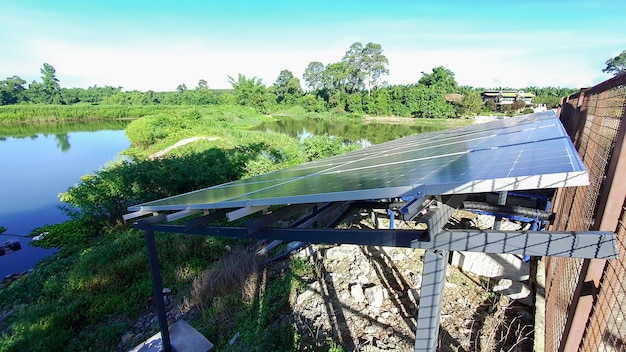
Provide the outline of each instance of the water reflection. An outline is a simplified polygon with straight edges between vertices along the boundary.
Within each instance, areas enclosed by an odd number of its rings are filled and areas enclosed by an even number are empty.
[[[124,132],[124,126],[128,123],[104,125],[110,129],[98,130],[102,125],[90,126],[83,124],[64,124],[60,126],[44,125],[40,124],[0,125],[0,193],[4,202],[0,202],[0,225],[8,230],[0,236],[0,240],[18,238],[22,245],[22,250],[0,257],[0,279],[11,273],[23,271],[33,266],[37,261],[53,252],[30,246],[30,239],[24,237],[37,227],[66,221],[68,217],[58,209],[61,204],[57,196],[80,180],[81,176],[95,171],[117,157],[118,153],[128,148],[129,143]],[[38,132],[35,127],[42,128]]]
[[[56,145],[60,148],[62,152],[65,152],[69,150],[71,146],[69,140],[69,136],[66,134],[55,134],[55,137],[57,141]]]
[[[302,141],[315,135],[328,135],[342,138],[350,141],[359,143],[364,146],[368,146],[414,134],[434,131],[439,130],[444,128],[444,126],[425,126],[393,124],[365,123],[359,120],[344,122],[335,122],[327,120],[305,119],[297,119],[284,117],[277,121],[267,122],[253,128],[253,130],[271,132],[276,132],[286,134],[298,138]]]

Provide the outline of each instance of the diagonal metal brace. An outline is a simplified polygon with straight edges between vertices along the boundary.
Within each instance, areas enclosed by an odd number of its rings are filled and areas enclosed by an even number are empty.
[[[416,222],[426,224],[427,228],[427,238],[424,238],[423,241],[429,241],[433,239],[435,235],[439,233],[445,226],[456,210],[462,203],[465,198],[463,195],[455,195],[447,199],[445,203],[438,200],[435,205],[431,206],[426,214],[419,218]]]

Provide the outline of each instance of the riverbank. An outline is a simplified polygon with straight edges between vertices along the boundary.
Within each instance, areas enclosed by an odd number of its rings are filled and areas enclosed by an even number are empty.
[[[62,105],[17,104],[19,105],[4,105],[0,106],[0,123],[5,124],[19,122],[28,122],[32,123],[39,122],[80,121],[92,120],[137,118],[160,113],[172,113],[190,107],[182,106],[154,105],[135,106],[115,105],[100,105],[84,104]]]

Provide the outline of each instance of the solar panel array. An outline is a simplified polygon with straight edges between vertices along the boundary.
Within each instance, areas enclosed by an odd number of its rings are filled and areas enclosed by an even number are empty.
[[[413,135],[341,155],[242,180],[232,182],[131,207],[130,211],[143,210],[147,211],[222,208],[392,198],[396,197],[534,189],[586,185],[588,181],[587,173],[575,149],[557,117],[552,111],[493,121],[460,128]]]

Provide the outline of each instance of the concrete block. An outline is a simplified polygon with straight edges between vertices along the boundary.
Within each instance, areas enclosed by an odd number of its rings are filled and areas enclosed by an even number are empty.
[[[509,254],[499,254],[468,252],[453,252],[451,264],[466,272],[471,272],[484,277],[496,279],[509,279],[519,281],[527,280],[529,277],[529,263],[524,261],[520,256]]]
[[[210,352],[214,350],[214,345],[195,329],[186,322],[181,319],[169,327],[171,345],[176,352]],[[131,350],[131,352],[159,352],[163,350],[162,346],[161,331],[148,339]]]

